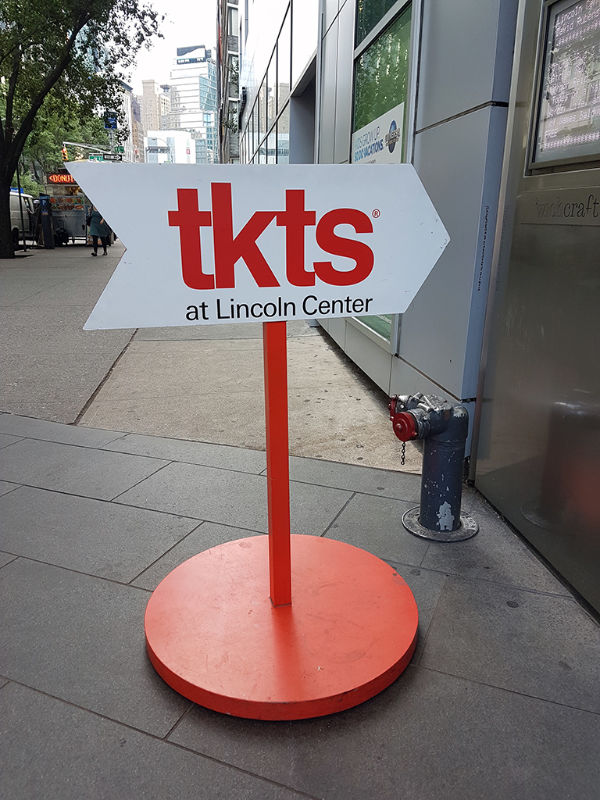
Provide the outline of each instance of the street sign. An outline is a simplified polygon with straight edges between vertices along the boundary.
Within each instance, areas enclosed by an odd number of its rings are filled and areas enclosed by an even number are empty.
[[[117,145],[115,148],[115,152],[118,153],[124,153],[124,146],[121,145]]]
[[[147,652],[156,672],[178,693],[213,710],[242,717],[277,720],[317,717],[350,708],[382,691],[407,668],[417,643],[418,609],[409,587],[392,567],[371,554],[343,542],[290,532],[286,320],[400,312],[406,309],[448,243],[447,234],[411,165],[196,166],[127,164],[116,170],[76,162],[68,168],[128,248],[84,328],[89,329],[160,326],[253,320],[263,322],[265,390],[268,537],[254,536],[220,545],[185,561],[164,578],[148,601],[144,624]],[[205,608],[218,608],[218,615],[202,613]],[[292,553],[296,564],[292,595]]]
[[[91,161],[103,161],[103,154],[101,153],[92,153],[88,155],[88,160]]]
[[[404,312],[448,243],[448,236],[412,165],[286,165],[270,166],[123,165],[117,172],[78,162],[69,164],[70,171],[128,248],[84,328],[101,329],[340,317]]]
[[[104,129],[117,129],[117,113],[113,111],[106,111],[104,114]]]
[[[103,160],[106,161],[114,161],[119,162],[123,160],[123,156],[119,153],[104,153],[103,156]]]

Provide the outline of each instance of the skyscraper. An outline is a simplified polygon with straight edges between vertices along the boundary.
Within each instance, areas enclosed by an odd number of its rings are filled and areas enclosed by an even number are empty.
[[[171,105],[171,119],[178,129],[190,131],[195,141],[196,153],[196,163],[217,163],[218,157],[216,116],[217,112],[216,66],[211,50],[201,45],[178,48],[175,63],[171,71],[170,87]]]
[[[142,81],[143,91],[141,107],[142,115],[142,126],[145,132],[149,130],[155,130],[165,126],[166,118],[169,114],[170,102],[169,95],[164,91],[164,87],[159,87],[155,80],[150,79]]]

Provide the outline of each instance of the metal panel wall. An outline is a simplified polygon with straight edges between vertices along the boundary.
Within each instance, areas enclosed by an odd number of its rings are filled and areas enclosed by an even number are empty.
[[[432,390],[468,403],[475,397],[499,184],[518,0],[490,0],[476,5],[470,0],[423,1],[414,162],[451,236],[451,245],[403,317],[398,358],[391,353],[389,345],[349,319],[343,333],[336,324],[336,338],[357,364],[385,390],[402,393]],[[352,62],[355,2],[346,0],[335,17],[335,0],[324,3],[326,33],[323,40],[319,161],[346,161],[351,130]],[[336,82],[335,97],[331,93],[331,80]]]
[[[480,399],[481,417],[477,455],[477,486],[591,604],[600,610],[600,411],[600,372],[598,368],[598,308],[600,304],[598,257],[600,250],[600,159],[587,165],[564,164],[561,171],[528,174],[526,146],[536,105],[535,56],[543,4],[540,0],[525,0],[522,5],[523,26],[510,113],[510,142],[505,171],[506,198],[502,234],[497,247],[497,281],[490,323],[484,388]]]
[[[403,317],[399,355],[457,398],[464,399],[474,398],[476,394],[481,341],[491,259],[506,119],[506,108],[488,106],[426,130],[416,136],[414,164],[439,214],[450,234],[450,243]],[[472,329],[478,336],[469,335]]]

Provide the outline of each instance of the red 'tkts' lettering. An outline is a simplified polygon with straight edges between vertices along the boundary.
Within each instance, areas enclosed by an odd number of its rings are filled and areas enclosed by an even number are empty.
[[[179,227],[183,278],[186,285],[194,289],[235,288],[235,265],[242,259],[259,287],[276,287],[280,285],[256,241],[275,219],[277,226],[285,228],[286,244],[285,251],[287,281],[294,286],[313,286],[318,278],[329,285],[344,286],[356,284],[366,279],[373,269],[374,257],[372,250],[366,243],[340,236],[334,231],[338,225],[350,225],[357,234],[367,234],[373,231],[371,220],[365,213],[353,208],[339,208],[325,213],[317,223],[316,212],[305,209],[305,191],[300,189],[286,190],[285,210],[278,211],[256,211],[235,236],[233,230],[231,183],[211,183],[212,212],[198,209],[198,193],[196,189],[177,189],[178,211],[168,211],[169,226]],[[305,229],[314,226],[317,245],[326,253],[351,259],[356,263],[351,270],[339,270],[328,260],[312,262],[312,270],[305,266]],[[200,227],[212,227],[213,233],[215,275],[203,273],[202,262]]]

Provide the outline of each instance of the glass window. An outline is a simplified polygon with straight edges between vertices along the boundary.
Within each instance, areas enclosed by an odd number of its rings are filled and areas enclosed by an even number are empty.
[[[546,162],[586,156],[597,156],[600,152],[600,0],[563,0],[554,4],[549,10],[539,110],[533,158],[534,163]]]
[[[355,94],[353,131],[356,131],[400,104],[407,102],[411,17],[411,10],[409,6],[362,54],[355,62]]]
[[[410,5],[397,17],[355,61],[355,91],[351,159],[353,163],[398,163],[403,160],[405,123],[406,119],[405,109],[408,96],[408,87],[411,17]],[[392,315],[358,317],[368,328],[390,341],[392,330]]]
[[[394,4],[397,0],[357,0],[356,25],[356,44],[359,44]]]
[[[266,164],[266,139],[259,147],[257,156],[256,163],[262,164]]]
[[[276,78],[277,62],[277,51],[276,49],[272,56],[267,73],[267,128],[269,128],[275,121],[277,113],[277,82]]]
[[[258,131],[259,141],[261,141],[266,134],[266,76],[263,80],[258,93]]]
[[[252,113],[252,118],[251,151],[253,155],[258,146],[258,104],[259,103],[255,102]]]
[[[281,163],[285,164],[289,163],[289,103],[282,112],[279,118],[277,126],[277,163]]]
[[[267,164],[276,164],[277,142],[277,138],[276,129],[275,126],[269,134],[267,141]]]
[[[290,14],[289,9],[279,35],[277,47],[278,61],[277,78],[278,84],[278,107],[281,108],[288,99],[290,92],[291,43]]]

